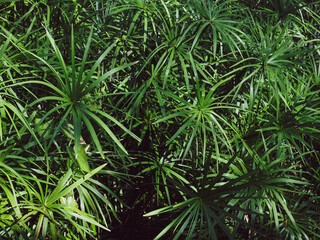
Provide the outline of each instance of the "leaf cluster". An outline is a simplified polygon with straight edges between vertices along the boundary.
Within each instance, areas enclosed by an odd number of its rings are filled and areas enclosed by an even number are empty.
[[[320,238],[320,177],[319,173],[320,141],[320,9],[318,1],[307,1],[175,0],[37,1],[1,1],[0,9],[0,190],[0,239],[315,239]]]

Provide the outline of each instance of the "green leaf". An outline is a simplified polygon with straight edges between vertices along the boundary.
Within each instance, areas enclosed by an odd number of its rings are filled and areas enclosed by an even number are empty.
[[[57,186],[54,190],[48,197],[46,202],[49,204],[51,204],[58,200],[60,198],[67,194],[86,181],[103,168],[107,165],[107,163],[100,166],[88,173],[84,176],[78,180],[74,183],[67,187],[66,186],[69,181],[72,174],[71,168],[59,182]]]
[[[90,168],[88,163],[88,159],[85,149],[80,144],[79,148],[77,156],[76,154],[76,159],[79,165],[81,170],[85,172],[90,172]]]

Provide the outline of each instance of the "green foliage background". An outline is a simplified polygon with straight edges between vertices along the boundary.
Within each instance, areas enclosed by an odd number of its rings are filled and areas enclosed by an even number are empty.
[[[100,1],[25,0],[25,1],[0,1],[0,239],[320,239],[320,170],[319,165],[320,145],[320,6],[318,1],[284,0],[270,1],[214,0],[110,0]]]

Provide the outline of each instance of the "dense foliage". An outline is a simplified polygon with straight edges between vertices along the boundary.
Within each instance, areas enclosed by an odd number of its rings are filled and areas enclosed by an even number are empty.
[[[22,1],[1,1],[0,8],[0,239],[243,239],[320,239],[320,4],[315,1],[287,0],[262,1],[228,0],[120,0],[91,1],[26,0]]]

